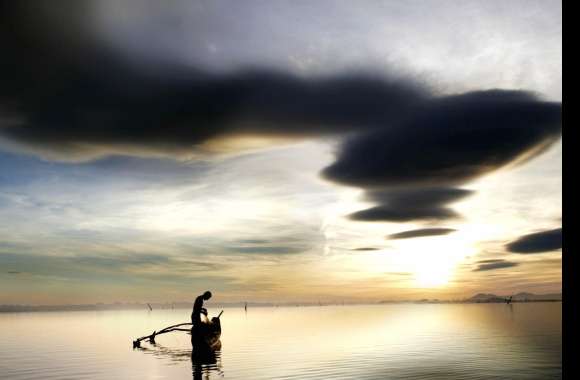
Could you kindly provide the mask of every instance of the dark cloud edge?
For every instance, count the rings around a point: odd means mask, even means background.
[[[555,229],[542,231],[529,234],[522,236],[506,245],[505,247],[508,252],[523,254],[536,254],[555,251],[561,249],[562,249],[562,243],[563,237],[562,232],[562,228],[557,228]]]

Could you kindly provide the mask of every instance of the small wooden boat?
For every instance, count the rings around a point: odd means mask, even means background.
[[[203,322],[200,326],[191,328],[191,343],[194,348],[204,349],[208,349],[212,351],[219,350],[221,347],[221,343],[220,339],[221,335],[221,326],[220,317],[223,311],[217,317],[213,317],[210,321]]]
[[[220,339],[221,335],[221,326],[220,317],[224,311],[222,310],[217,317],[214,317],[208,321],[202,322],[200,326],[196,328],[190,323],[182,323],[170,326],[154,332],[152,334],[138,338],[133,341],[133,348],[141,348],[141,341],[148,339],[149,342],[155,344],[155,338],[159,335],[175,331],[185,331],[191,334],[191,342],[193,347],[198,351],[215,351],[221,349],[221,343]],[[192,326],[191,328],[186,329],[185,326]]]

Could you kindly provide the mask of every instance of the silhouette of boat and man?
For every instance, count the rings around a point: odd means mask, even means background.
[[[207,348],[213,351],[221,348],[221,343],[220,339],[221,333],[221,326],[220,317],[223,311],[217,316],[209,320],[207,314],[207,309],[203,308],[203,303],[211,298],[213,294],[209,291],[206,291],[195,299],[191,316],[192,325],[191,332],[191,342],[193,347],[199,347],[201,350]]]
[[[155,344],[155,338],[159,335],[175,331],[184,331],[191,334],[191,343],[193,348],[192,355],[198,356],[201,359],[217,350],[221,350],[221,325],[220,318],[223,312],[223,309],[217,317],[209,319],[207,314],[207,309],[203,307],[205,301],[209,300],[212,296],[211,291],[206,291],[195,299],[191,316],[191,323],[182,323],[166,327],[149,335],[133,340],[133,348],[140,348],[142,340],[148,340],[150,343]],[[186,326],[192,326],[187,329]]]

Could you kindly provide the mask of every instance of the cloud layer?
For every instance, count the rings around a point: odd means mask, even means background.
[[[538,232],[522,236],[506,245],[507,250],[515,253],[530,254],[554,251],[562,248],[562,228],[559,228],[551,230]]]
[[[371,190],[366,193],[364,199],[372,202],[379,203],[379,205],[371,208],[358,211],[349,215],[350,220],[363,221],[375,221],[404,222],[416,220],[426,221],[451,219],[460,217],[455,211],[448,207],[449,204],[471,195],[473,192],[465,189],[451,188],[414,188],[410,189],[388,190]]]
[[[541,101],[527,92],[493,90],[432,99],[418,106],[412,116],[405,121],[383,128],[366,132],[347,138],[338,151],[336,161],[322,171],[322,177],[341,184],[360,187],[375,194],[385,194],[381,197],[371,196],[380,205],[350,214],[351,220],[380,221],[443,220],[457,217],[456,213],[446,206],[468,194],[454,187],[509,165],[525,162],[540,154],[559,139],[561,131],[561,104]],[[405,196],[393,195],[393,190],[386,189],[399,189]]]
[[[519,159],[530,158],[555,142],[560,137],[561,123],[561,104],[541,101],[526,92],[492,90],[434,99],[416,109],[411,118],[404,122],[347,139],[339,151],[337,161],[323,171],[323,176],[338,183],[368,188],[407,185],[439,185],[460,184],[500,168]]]
[[[505,268],[514,267],[518,265],[518,263],[508,261],[504,260],[484,260],[479,264],[477,268],[473,270],[474,272],[481,271],[487,271],[500,269]]]
[[[37,20],[31,13],[35,10],[49,19],[56,16],[41,6],[33,6],[26,1],[19,5],[2,2],[3,13],[0,48],[8,53],[0,68],[1,89],[0,98],[4,119],[0,131],[0,136],[37,153],[54,158],[84,160],[114,154],[154,155],[161,154],[175,157],[195,153],[205,141],[232,135],[288,137],[335,135],[384,127],[404,117],[413,104],[423,101],[429,95],[425,88],[409,80],[381,77],[365,72],[307,79],[285,72],[263,68],[241,69],[234,73],[216,75],[195,67],[185,68],[170,64],[152,70],[136,67],[80,32],[79,44],[64,38],[52,24],[44,25],[50,30],[27,28],[26,24]],[[82,5],[74,5],[67,19],[77,15],[77,22],[87,15]],[[40,56],[44,60],[41,68],[37,62]],[[56,38],[63,46],[52,44]]]
[[[433,185],[460,183],[496,169],[548,145],[560,136],[560,104],[540,101],[523,91],[484,91],[433,99],[429,90],[407,79],[381,77],[365,72],[306,79],[287,73],[255,68],[222,75],[210,74],[198,67],[163,66],[154,70],[136,67],[115,54],[81,25],[90,25],[90,2],[65,2],[71,9],[64,21],[69,35],[78,32],[78,37],[68,37],[56,21],[62,16],[44,3],[2,1],[3,12],[0,46],[7,53],[0,70],[3,85],[0,94],[4,116],[0,136],[38,153],[69,159],[88,159],[110,154],[160,154],[177,156],[190,153],[206,141],[221,136],[235,135],[297,137],[356,133],[344,141],[335,163],[323,171],[324,178],[344,184],[368,187],[401,185],[419,183]]]
[[[378,205],[349,215],[350,220],[399,222],[447,220],[459,216],[449,205],[472,193],[457,186],[504,167],[529,160],[542,152],[561,137],[561,104],[542,100],[530,92],[517,90],[486,90],[448,96],[435,96],[428,87],[397,73],[374,75],[370,71],[336,73],[323,77],[301,77],[286,71],[255,67],[224,73],[210,73],[202,67],[167,63],[160,65],[137,64],[118,54],[91,30],[91,1],[61,2],[71,9],[63,20],[60,11],[45,2],[24,1],[20,2],[1,1],[0,48],[8,53],[0,66],[0,139],[7,144],[44,157],[68,160],[88,160],[109,155],[166,156],[177,158],[206,153],[225,141],[243,136],[258,139],[315,138],[329,135],[342,139],[334,162],[321,172],[323,178],[340,184],[358,187],[367,191],[367,198]],[[241,145],[227,144],[228,150],[238,150]]]
[[[400,239],[404,239],[424,237],[447,235],[451,233],[456,231],[455,229],[447,228],[424,228],[420,229],[405,231],[393,234],[387,236],[387,238],[393,240]]]

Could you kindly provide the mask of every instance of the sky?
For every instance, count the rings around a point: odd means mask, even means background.
[[[0,304],[49,304],[188,301],[210,288],[218,301],[307,302],[369,302],[423,298],[462,299],[479,292],[504,295],[519,292],[549,293],[561,291],[562,221],[561,107],[562,95],[561,3],[557,1],[449,1],[427,2],[371,1],[292,1],[100,0],[1,0],[0,5],[0,83]]]

